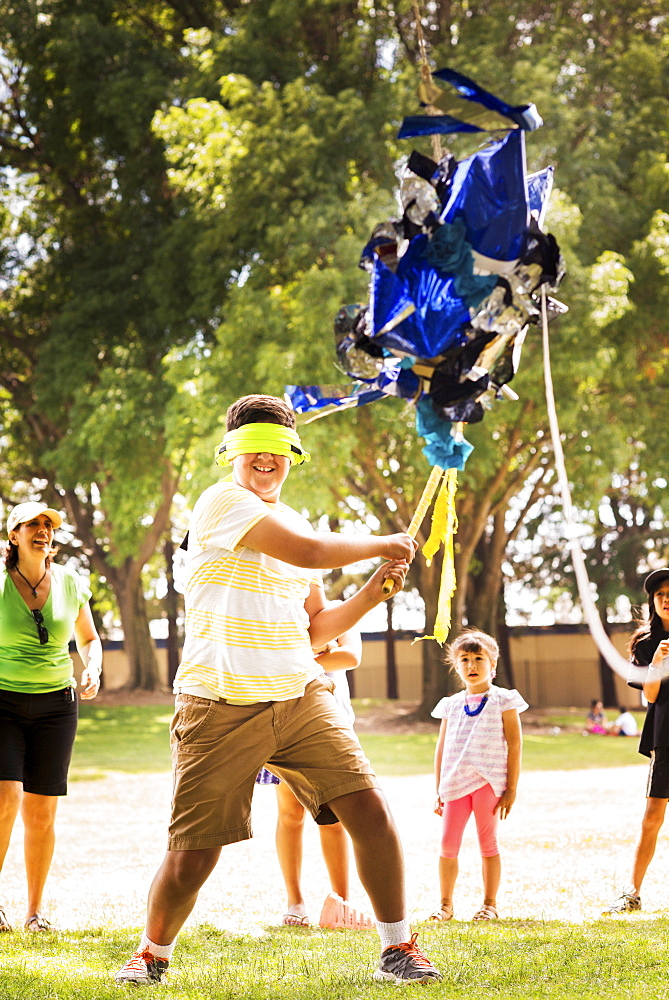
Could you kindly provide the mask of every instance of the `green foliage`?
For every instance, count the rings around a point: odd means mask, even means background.
[[[218,101],[197,99],[157,114],[154,129],[166,146],[172,185],[186,196],[198,223],[198,232],[191,248],[195,288],[203,309],[215,316],[231,286],[240,279],[257,289],[270,290],[287,282],[289,290],[311,268],[332,270],[337,264],[336,243],[360,221],[360,197],[381,200],[370,181],[376,159],[369,111],[352,89],[331,97],[310,81],[294,80],[279,90],[267,83],[258,88],[247,78],[232,75],[224,76]],[[349,257],[349,266],[355,266],[356,256]],[[271,313],[268,339],[272,338]],[[230,321],[240,320],[233,312]]]
[[[0,416],[3,434],[3,482],[46,482],[68,509],[90,563],[119,590],[118,569],[131,566],[135,579],[157,545],[177,488],[182,506],[217,476],[211,460],[228,403],[246,391],[282,392],[284,384],[342,382],[333,357],[331,323],[340,305],[366,299],[366,278],[356,267],[359,250],[375,223],[394,215],[395,168],[410,148],[393,137],[402,115],[416,110],[419,52],[413,4],[340,0],[257,0],[253,3],[81,0],[3,0],[2,89],[0,93],[0,251],[4,294],[0,306]],[[570,270],[559,294],[571,310],[550,328],[554,375],[574,499],[589,527],[604,602],[611,607],[622,590],[631,593],[650,553],[661,559],[667,550],[659,410],[667,387],[667,220],[668,216],[666,26],[655,5],[636,0],[549,6],[488,0],[438,2],[420,9],[432,66],[455,66],[512,102],[536,102],[546,127],[526,137],[530,169],[555,164],[557,184],[547,228],[556,233]],[[521,403],[497,403],[482,423],[466,430],[476,449],[460,482],[460,618],[498,608],[503,566],[531,586],[569,588],[543,400],[542,360],[536,328],[530,329],[515,384]],[[399,401],[388,401],[369,414],[344,414],[302,429],[315,464],[290,476],[285,498],[334,525],[348,518],[360,528],[405,529],[427,474],[410,416]],[[626,527],[612,535],[601,519],[602,498]],[[477,147],[478,139],[452,137],[457,157]],[[416,567],[413,580],[424,592],[433,586]],[[416,140],[415,147],[431,153],[430,140]]]
[[[179,218],[166,184],[162,145],[150,130],[151,120],[179,66],[178,39],[168,33],[170,17],[160,19],[160,33],[143,17],[125,17],[107,0],[84,6],[73,0],[52,0],[37,7],[22,0],[6,7],[0,130],[4,203],[11,211],[15,244],[1,316],[0,372],[2,421],[17,447],[9,467],[15,479],[46,479],[73,523],[87,559],[114,588],[127,633],[141,633],[141,610],[128,594],[167,523],[167,515],[177,479],[170,466],[179,462],[183,438],[166,439],[164,416],[173,389],[162,378],[161,359],[168,349],[191,338],[194,330],[188,287],[177,257],[170,225]],[[152,675],[152,653],[145,624],[144,643],[133,642],[129,651],[138,674]],[[157,4],[147,4],[144,13],[155,13]],[[135,629],[127,618],[132,605]]]

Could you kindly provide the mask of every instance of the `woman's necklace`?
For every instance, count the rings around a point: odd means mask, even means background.
[[[15,569],[17,573],[24,581],[30,589],[32,593],[33,598],[37,598],[37,590],[45,578],[48,570],[48,566],[45,570],[43,575],[38,582],[38,583],[33,586],[25,577],[21,572],[16,564]]]
[[[482,697],[481,701],[477,707],[473,709],[469,707],[465,700],[464,706],[464,710],[465,714],[469,717],[473,717],[479,715],[482,711],[486,704],[488,700],[488,696],[487,694]]]

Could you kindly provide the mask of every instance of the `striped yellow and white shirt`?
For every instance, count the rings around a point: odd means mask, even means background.
[[[302,532],[314,533],[308,521],[283,503],[267,503],[250,491],[232,482],[220,482],[204,491],[196,503],[189,528],[187,571],[185,637],[182,660],[175,679],[175,689],[205,687],[221,698],[238,703],[288,700],[302,695],[307,684],[323,671],[314,659],[308,632],[309,620],[304,605],[312,583],[321,581],[321,571],[296,567],[244,546],[242,537],[267,514],[276,514]]]

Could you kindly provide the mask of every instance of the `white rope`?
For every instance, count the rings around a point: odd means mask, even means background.
[[[552,380],[549,345],[547,307],[545,286],[542,284],[542,334],[544,358],[544,379],[549,423],[562,502],[567,541],[575,573],[580,601],[592,637],[601,655],[612,669],[625,680],[645,680],[647,668],[636,668],[615,649],[601,622],[592,594],[583,551],[577,537],[579,529],[573,518],[573,508],[560,435]],[[639,670],[639,677],[633,676]]]

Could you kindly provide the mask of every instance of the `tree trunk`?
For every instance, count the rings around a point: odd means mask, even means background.
[[[607,661],[600,653],[599,656],[599,670],[602,694],[602,701],[605,708],[617,708],[617,697],[613,672]]]
[[[469,593],[467,601],[467,618],[469,626],[496,637],[498,629],[498,616],[499,596],[501,588],[501,573],[496,573],[487,569],[476,575],[471,574],[469,580]]]
[[[129,686],[152,690],[159,684],[159,675],[154,643],[150,633],[141,578],[142,569],[151,557],[168,529],[172,501],[178,486],[179,474],[173,469],[169,460],[165,459],[161,479],[161,499],[154,511],[153,519],[136,547],[134,558],[126,558],[120,565],[112,565],[110,558],[114,550],[108,543],[104,544],[98,539],[95,527],[94,510],[92,503],[84,501],[76,490],[65,490],[63,498],[70,518],[82,543],[91,567],[107,579],[114,593],[119,609],[124,637],[124,650],[130,665],[130,677]]]
[[[168,625],[167,648],[167,660],[168,686],[172,687],[179,664],[179,640],[177,620],[178,616],[179,596],[174,586],[173,562],[174,552],[174,547],[171,537],[169,536],[165,539],[164,550],[167,590],[165,598],[165,606]]]
[[[500,645],[500,657],[497,670],[497,682],[504,687],[513,687],[510,660],[508,656],[508,641],[506,641],[506,656],[503,646],[506,635],[504,596],[504,585],[502,565],[508,541],[508,536],[505,525],[505,511],[499,511],[492,517],[492,530],[481,534],[476,547],[476,562],[479,567],[477,574],[469,573],[469,589],[467,597],[467,612],[468,624],[494,637]]]
[[[618,708],[618,703],[613,670],[609,666],[606,659],[599,653],[599,669],[601,688],[601,699],[605,708]],[[607,618],[605,602],[602,601],[598,603],[598,608],[602,625],[606,634],[610,635]]]
[[[415,713],[417,720],[431,720],[431,712],[441,698],[458,690],[459,686],[455,677],[446,665],[444,649],[434,640],[425,639],[421,641],[422,651],[423,685],[422,700]],[[437,613],[439,586],[442,562],[442,556],[439,551],[428,568],[422,560],[418,565],[416,571],[418,578],[417,585],[425,603],[426,635],[432,634]],[[452,625],[449,639],[460,630],[460,620],[452,613]],[[453,612],[457,607],[457,591],[452,604]]]
[[[154,643],[150,633],[143,590],[141,582],[141,568],[133,561],[128,560],[125,566],[115,573],[114,590],[118,602],[124,636],[124,650],[131,668],[130,687],[151,690],[155,689],[159,684],[159,675]]]
[[[500,659],[498,667],[498,682],[502,687],[515,688],[514,672],[510,646],[508,627],[506,621],[506,610],[503,584],[499,592],[497,627],[497,638],[500,649]]]

